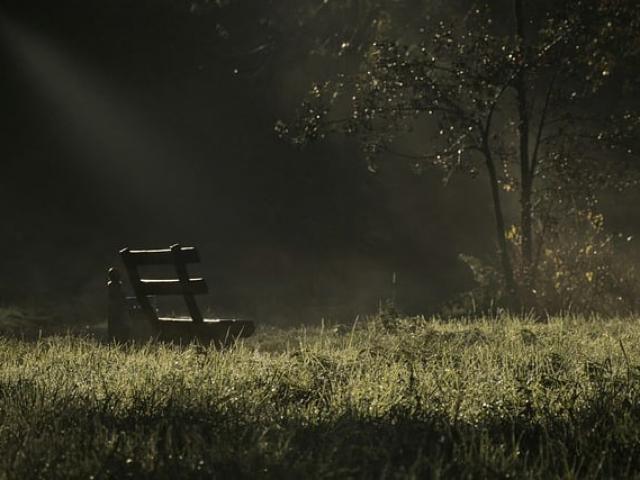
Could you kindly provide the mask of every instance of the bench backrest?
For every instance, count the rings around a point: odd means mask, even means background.
[[[179,295],[183,296],[192,320],[199,323],[203,321],[203,317],[194,297],[198,294],[205,294],[209,291],[206,282],[203,278],[190,278],[187,269],[187,263],[198,263],[200,259],[196,247],[186,247],[176,244],[167,249],[143,250],[132,250],[128,248],[121,249],[120,253],[133,289],[142,310],[154,323],[159,322],[158,316],[149,299],[149,295],[159,296],[164,295]],[[138,267],[173,264],[178,278],[158,279],[142,278]]]

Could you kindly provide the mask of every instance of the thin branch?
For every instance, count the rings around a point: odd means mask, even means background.
[[[554,85],[558,75],[556,70],[556,72],[552,78],[547,91],[541,115],[536,138],[534,149],[532,156],[530,171],[531,176],[535,175],[535,171],[537,167],[538,161],[539,148],[541,144],[542,136],[549,107],[550,103],[550,99],[552,94]]]
[[[483,127],[483,142],[484,146],[488,149],[489,147],[488,140],[491,128],[492,119],[500,99],[504,93],[510,85],[513,78],[510,78],[508,82],[504,84],[494,98],[489,110],[487,117],[486,123]]]
[[[398,157],[413,160],[437,160],[452,157],[459,155],[457,151],[441,151],[430,154],[411,154],[397,151],[387,146],[382,146],[381,149],[386,152]],[[460,147],[460,150],[465,151],[472,151],[483,152],[481,148],[476,145],[469,145]]]

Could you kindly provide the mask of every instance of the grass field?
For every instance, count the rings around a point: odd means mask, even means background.
[[[543,323],[506,318],[474,322],[400,321],[395,332],[387,332],[375,318],[352,327],[285,330],[259,329],[255,337],[227,353],[195,347],[107,345],[88,338],[57,336],[31,341],[0,337],[0,478],[546,478],[618,478],[640,476],[640,326],[636,319],[602,321],[577,318],[555,318]]]

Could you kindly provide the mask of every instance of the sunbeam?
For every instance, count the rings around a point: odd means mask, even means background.
[[[72,55],[49,39],[2,14],[0,26],[3,41],[28,85],[41,101],[46,103],[56,122],[55,127],[69,153],[68,159],[60,159],[61,164],[73,159],[83,159],[71,167],[80,178],[88,177],[97,185],[101,185],[110,192],[148,208],[161,206],[167,202],[166,187],[174,184],[177,195],[189,186],[199,183],[197,177],[184,168],[176,168],[182,147],[172,139],[153,130],[143,112],[139,111],[127,97],[127,90],[111,85],[74,59]],[[164,195],[158,195],[158,179],[165,189]]]

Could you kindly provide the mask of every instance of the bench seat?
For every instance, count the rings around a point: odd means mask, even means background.
[[[248,320],[204,318],[195,300],[195,295],[206,294],[208,290],[206,281],[199,277],[189,277],[186,264],[199,262],[199,254],[195,247],[186,247],[176,244],[166,249],[142,250],[122,249],[120,253],[136,298],[125,297],[118,270],[114,268],[109,269],[109,334],[112,339],[120,341],[149,338],[153,338],[163,341],[186,343],[197,341],[204,344],[214,343],[219,346],[229,345],[239,338],[247,337],[253,334],[255,329],[254,323]],[[183,297],[190,316],[160,317],[151,300],[152,296],[165,296],[174,295]],[[164,265],[173,267],[177,278],[143,278],[139,267],[153,266]]]

